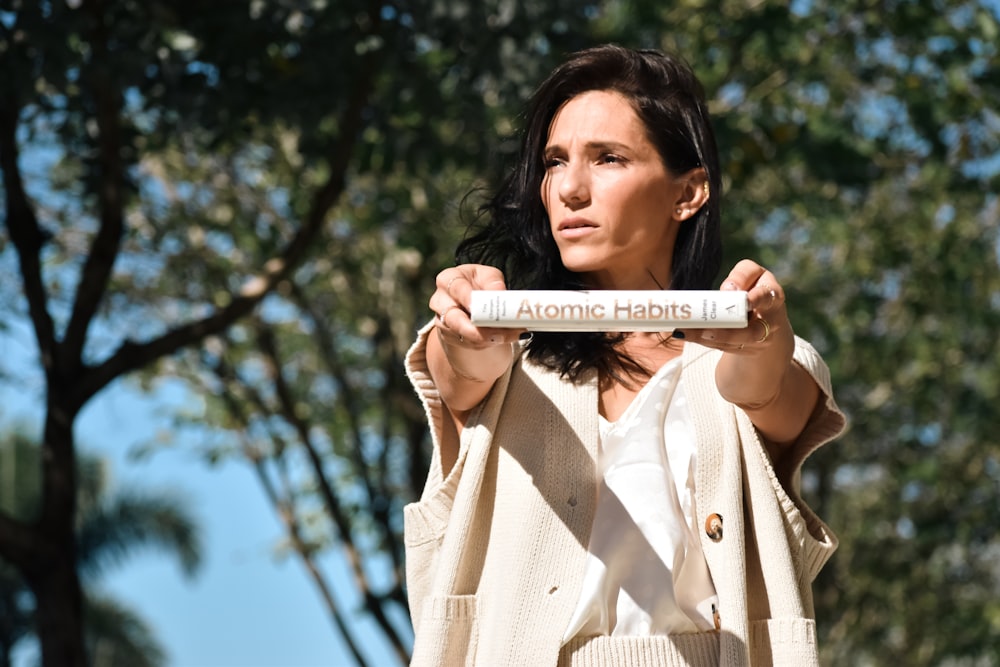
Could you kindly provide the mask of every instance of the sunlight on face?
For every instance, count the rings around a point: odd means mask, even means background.
[[[541,187],[541,195],[563,263],[569,270],[582,274],[586,284],[605,289],[646,289],[668,286],[673,248],[680,222],[674,215],[676,203],[684,187],[667,169],[629,101],[620,94],[609,91],[589,91],[570,99],[558,110],[551,123],[543,157],[546,171]]]

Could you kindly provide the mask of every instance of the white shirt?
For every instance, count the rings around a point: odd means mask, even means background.
[[[647,383],[616,422],[609,422],[601,416],[598,464],[601,481],[581,596],[562,641],[591,635],[642,636],[706,631],[714,628],[713,609],[718,600],[701,547],[695,523],[695,480],[696,448],[687,401],[681,380],[681,361],[679,357],[665,364]]]

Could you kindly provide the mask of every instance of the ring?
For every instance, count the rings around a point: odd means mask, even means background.
[[[450,292],[451,285],[462,276],[455,276],[450,279],[446,285],[445,290],[446,292]]]
[[[761,338],[755,341],[757,343],[762,343],[766,341],[770,333],[770,327],[768,323],[764,318],[761,317],[757,319],[764,327],[764,332]]]

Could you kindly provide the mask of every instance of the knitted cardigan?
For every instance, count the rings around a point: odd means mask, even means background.
[[[561,647],[561,638],[580,595],[597,493],[598,394],[596,373],[575,384],[524,358],[516,345],[512,365],[465,422],[456,461],[446,477],[442,473],[439,442],[447,413],[426,367],[427,325],[405,358],[407,373],[426,409],[434,445],[431,467],[421,500],[404,507],[407,585],[415,636],[413,667],[477,665],[627,665],[631,667],[687,665],[813,665],[818,663],[811,583],[837,546],[836,537],[799,497],[799,470],[806,456],[842,431],[846,420],[833,401],[828,369],[811,345],[797,338],[794,359],[816,379],[824,395],[781,469],[776,472],[748,415],[719,396],[713,374],[720,352],[688,342],[684,345],[682,378],[689,393],[697,448],[695,512],[705,556],[719,597],[718,631],[667,636],[578,638]]]

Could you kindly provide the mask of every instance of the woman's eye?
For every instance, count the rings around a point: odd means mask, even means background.
[[[611,154],[606,154],[601,156],[599,162],[607,164],[616,164],[625,161],[619,156]]]
[[[543,159],[544,168],[549,169],[554,168],[560,166],[563,162],[558,158],[551,157]]]

